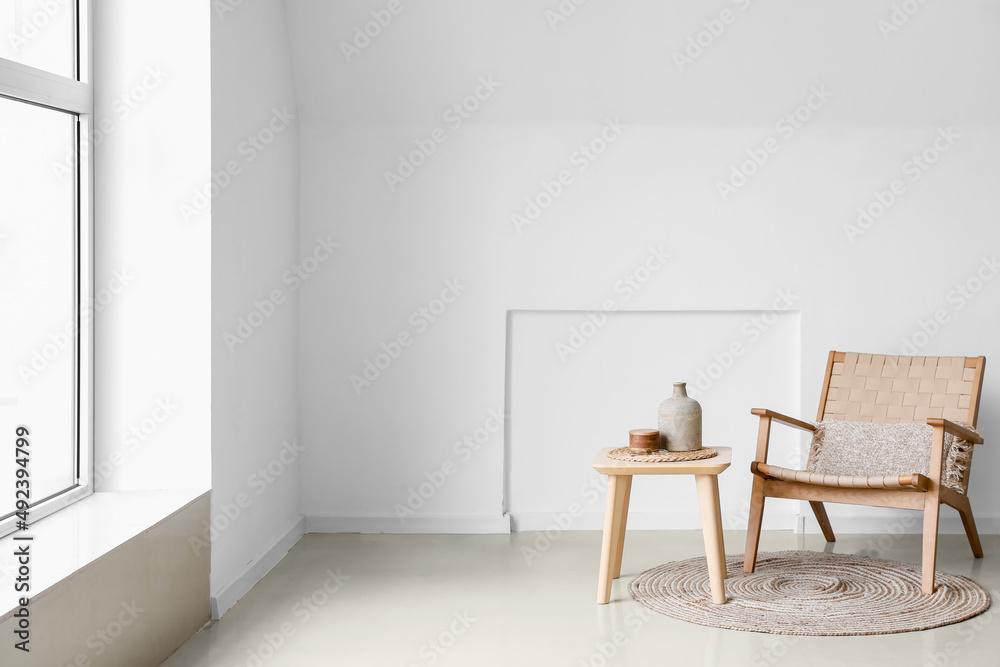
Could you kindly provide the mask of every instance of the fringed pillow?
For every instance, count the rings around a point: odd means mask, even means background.
[[[817,422],[808,458],[806,471],[824,474],[856,476],[907,475],[918,473],[928,476],[933,426],[919,423],[874,423],[838,420]],[[947,433],[945,437],[945,455],[942,462],[942,484],[962,494],[966,492],[967,480],[965,472],[971,463],[973,444]],[[969,424],[955,422],[966,428],[975,431]]]

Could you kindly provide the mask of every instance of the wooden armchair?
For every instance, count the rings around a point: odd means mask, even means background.
[[[760,417],[756,456],[750,467],[754,475],[743,571],[751,574],[755,569],[765,497],[808,500],[828,543],[836,540],[823,504],[829,502],[923,510],[922,593],[932,594],[934,585],[940,502],[951,506],[959,512],[974,555],[979,559],[983,554],[969,500],[963,491],[942,484],[942,462],[946,455],[946,433],[970,443],[982,444],[980,435],[954,422],[964,422],[976,428],[985,357],[903,357],[830,351],[819,407],[817,421],[832,420],[878,423],[925,423],[933,427],[927,474],[851,476],[792,470],[767,464],[769,438],[772,421],[809,431],[816,431],[816,426],[766,409],[754,409],[750,412]],[[967,486],[972,451],[967,464],[958,476],[963,490]]]

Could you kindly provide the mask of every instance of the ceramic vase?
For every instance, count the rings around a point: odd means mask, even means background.
[[[672,451],[694,451],[702,448],[702,412],[700,404],[695,400],[687,396],[685,382],[675,382],[672,396],[660,404],[658,414],[658,426],[661,449]]]

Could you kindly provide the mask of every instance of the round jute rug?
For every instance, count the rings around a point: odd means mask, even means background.
[[[743,555],[727,557],[726,604],[713,605],[705,557],[664,564],[641,573],[631,582],[630,593],[636,600],[652,610],[674,618],[706,626],[765,633],[826,636],[892,634],[933,628],[959,622],[980,614],[991,606],[988,591],[965,577],[937,572],[935,594],[922,596],[920,566],[855,555],[805,551],[760,553],[755,573],[746,576],[742,571]]]

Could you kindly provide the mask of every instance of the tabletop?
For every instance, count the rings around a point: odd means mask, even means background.
[[[633,462],[609,458],[607,454],[614,448],[609,447],[601,450],[593,462],[593,466],[600,474],[615,475],[632,475],[651,474],[664,475],[668,474],[717,475],[730,466],[732,454],[732,447],[713,447],[718,453],[716,457],[691,461],[669,462]]]

